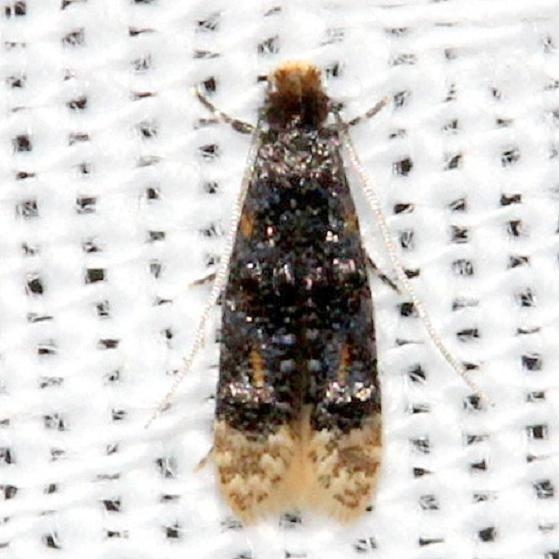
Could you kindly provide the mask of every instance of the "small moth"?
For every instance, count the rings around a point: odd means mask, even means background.
[[[245,522],[293,507],[315,508],[343,521],[359,516],[370,502],[378,480],[382,449],[381,395],[379,387],[372,301],[367,272],[367,258],[361,242],[359,225],[340,151],[340,131],[361,120],[327,123],[328,115],[336,114],[336,105],[323,90],[319,69],[307,63],[291,62],[279,66],[268,79],[269,87],[257,129],[219,113],[240,132],[255,132],[256,153],[248,178],[247,189],[230,258],[223,305],[213,456],[222,492],[234,512]],[[363,116],[370,117],[380,109],[384,101]],[[201,102],[219,114],[211,103],[199,95]]]
[[[361,116],[342,122],[336,103],[323,91],[319,70],[309,63],[287,62],[278,67],[268,79],[269,87],[256,127],[223,114],[197,91],[198,98],[206,107],[239,132],[253,134],[253,163],[249,166],[235,210],[235,229],[230,232],[209,300],[202,315],[193,345],[170,389],[146,424],[147,428],[168,405],[204,341],[204,328],[212,309],[224,290],[214,441],[211,454],[217,467],[220,489],[234,512],[246,522],[294,507],[317,509],[344,522],[358,517],[370,503],[378,481],[382,451],[381,397],[378,378],[372,299],[367,274],[368,263],[391,288],[399,289],[367,259],[361,241],[359,225],[342,160],[341,145],[361,182],[396,275],[439,353],[480,399],[492,405],[438,335],[426,309],[416,294],[401,262],[374,189],[362,167],[347,131],[350,127],[376,114],[387,102],[386,97]],[[335,122],[326,122],[331,114]]]

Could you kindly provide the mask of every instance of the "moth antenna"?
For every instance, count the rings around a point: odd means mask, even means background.
[[[382,210],[380,202],[372,183],[362,165],[355,149],[347,128],[341,118],[338,112],[333,112],[340,127],[343,146],[348,156],[349,161],[359,177],[369,205],[374,215],[392,265],[401,284],[408,294],[432,342],[443,357],[472,391],[488,404],[493,405],[491,401],[474,381],[469,378],[467,371],[463,365],[448,349],[438,334],[431,320],[429,313],[417,295],[413,286],[406,274]]]
[[[250,149],[240,192],[235,202],[231,219],[231,225],[227,235],[224,248],[220,256],[220,262],[208,301],[199,320],[194,340],[189,352],[183,361],[182,367],[173,382],[169,390],[162,399],[148,421],[143,427],[147,429],[170,404],[178,388],[192,367],[193,362],[204,342],[205,334],[205,327],[211,313],[226,283],[230,259],[245,197],[248,187],[249,179],[252,172],[252,164],[256,154],[258,143],[257,139],[261,125],[260,120],[253,131]]]

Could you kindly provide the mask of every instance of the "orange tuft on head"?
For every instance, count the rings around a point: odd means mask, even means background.
[[[271,87],[267,99],[267,115],[269,124],[274,127],[284,127],[289,125],[317,127],[325,120],[329,110],[328,103],[328,98],[322,87],[320,70],[315,66],[306,62],[290,61],[282,64],[272,72],[269,81]]]
[[[322,88],[320,70],[315,66],[305,62],[286,62],[279,66],[272,74],[271,81],[277,92],[281,94],[296,97],[301,97],[305,95],[314,95],[318,92],[322,92]]]

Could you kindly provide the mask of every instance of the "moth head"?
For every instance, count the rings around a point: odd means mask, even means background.
[[[311,128],[319,128],[326,118],[329,111],[329,99],[323,90],[320,71],[316,66],[305,62],[286,62],[275,69],[268,79],[269,87],[265,109],[267,121],[272,128],[284,128],[290,126],[301,126]]]

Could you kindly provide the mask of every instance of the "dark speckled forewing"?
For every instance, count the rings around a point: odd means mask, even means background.
[[[217,400],[217,425],[224,430],[222,448],[216,428],[216,450],[228,459],[218,463],[222,485],[235,510],[241,514],[270,498],[271,488],[287,482],[296,456],[303,456],[303,469],[319,479],[313,493],[327,492],[328,507],[337,515],[347,516],[350,508],[361,507],[372,489],[362,479],[375,477],[378,461],[353,449],[354,438],[366,431],[370,448],[380,446],[380,410],[372,304],[358,222],[339,152],[336,135],[331,132],[298,129],[263,132],[233,250],[223,307],[220,373]],[[283,436],[292,450],[272,456],[277,471],[274,482],[259,490],[242,488],[243,495],[232,495],[239,466],[227,467],[249,451],[235,452],[223,441],[232,434],[243,436],[253,453],[269,454],[269,443]],[[339,476],[353,476],[358,469],[358,488],[336,486]],[[248,468],[245,477],[266,477],[259,461]]]

